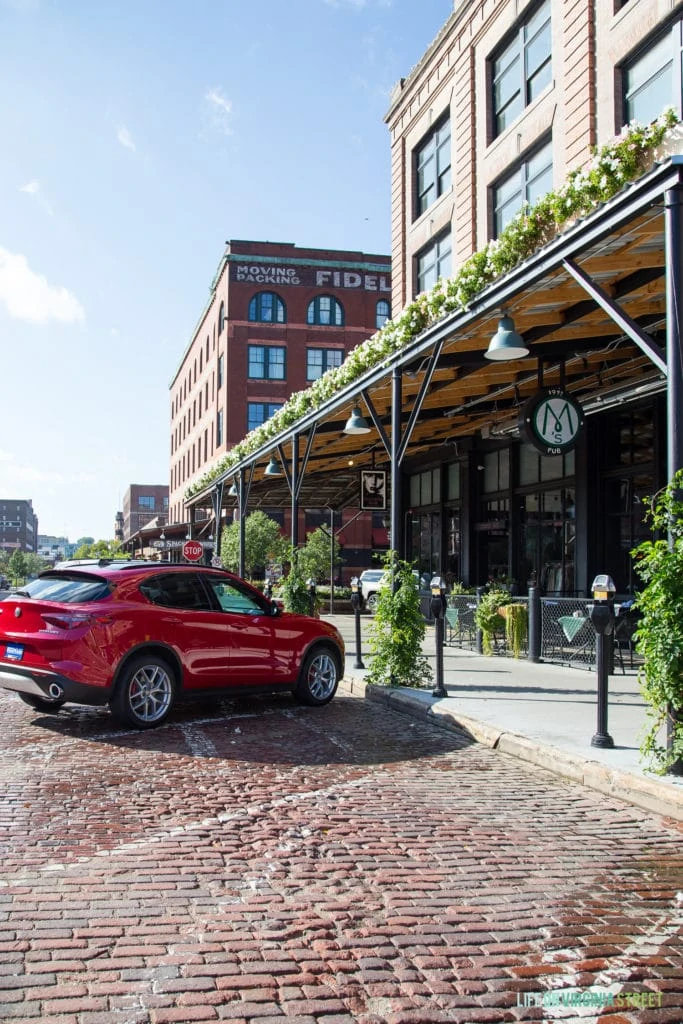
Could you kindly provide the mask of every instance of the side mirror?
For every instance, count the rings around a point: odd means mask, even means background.
[[[280,615],[282,610],[281,605],[275,600],[271,600],[270,605],[270,615],[274,617]]]

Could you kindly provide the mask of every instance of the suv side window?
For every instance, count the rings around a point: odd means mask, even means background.
[[[140,590],[153,604],[173,608],[180,608],[190,610],[211,611],[212,607],[207,593],[198,575],[182,573],[152,577],[140,583]]]
[[[257,600],[251,592],[244,590],[231,581],[216,576],[205,578],[205,582],[213,593],[219,606],[223,611],[231,613],[257,615],[266,613],[263,603]]]

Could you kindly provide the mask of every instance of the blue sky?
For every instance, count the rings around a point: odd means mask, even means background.
[[[390,252],[390,172],[388,132],[383,120],[393,85],[415,65],[452,11],[452,0],[260,0],[0,0],[0,498],[32,498],[41,533],[109,538],[127,485],[169,481],[169,385],[209,294],[209,287],[227,238],[285,241],[307,246]]]

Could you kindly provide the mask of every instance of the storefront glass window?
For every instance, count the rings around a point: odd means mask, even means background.
[[[519,496],[519,547],[520,557],[517,573],[522,590],[532,582],[537,583],[542,593],[549,596],[570,595],[574,592],[575,510],[574,490],[553,489]]]
[[[482,463],[484,476],[483,481],[483,493],[489,494],[508,489],[510,480],[509,471],[509,449],[505,448],[497,451],[484,454]]]
[[[453,463],[447,466],[447,480],[446,487],[447,489],[446,498],[451,501],[456,501],[460,499],[461,495],[461,484],[460,463]]]

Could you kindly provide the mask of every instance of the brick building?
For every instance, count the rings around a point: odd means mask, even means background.
[[[122,520],[116,516],[116,540],[126,541],[144,527],[153,522],[161,528],[168,522],[169,490],[168,485],[141,485],[131,484],[124,494]]]
[[[10,554],[15,551],[36,553],[38,544],[38,519],[34,512],[31,499],[0,499],[0,548]]]
[[[632,120],[648,125],[669,105],[682,115],[681,57],[683,3],[671,0],[455,0],[450,17],[416,65],[394,88],[387,116],[392,153],[392,302],[396,311],[459,270],[468,258],[500,235],[527,202],[530,206],[590,160],[592,150],[610,141]],[[592,565],[609,568],[620,590],[631,594],[634,584],[631,550],[645,534],[642,500],[666,481],[665,382],[647,364],[630,390],[610,364],[617,354],[625,360],[631,351],[610,322],[596,331],[581,319],[593,306],[577,302],[564,317],[552,312],[556,291],[528,299],[528,308],[515,316],[516,330],[537,342],[538,379],[584,396],[591,413],[582,442],[564,456],[540,458],[519,436],[515,416],[530,375],[524,363],[504,363],[506,376],[496,376],[496,365],[470,375],[466,401],[482,415],[458,435],[456,460],[444,465],[442,449],[404,464],[412,514],[407,556],[479,584],[492,577],[513,578],[521,585],[532,575],[548,593],[569,594],[586,587]],[[632,277],[617,285],[616,274],[626,272],[628,254],[602,269],[601,281],[646,327],[655,349],[663,347],[666,322],[654,299],[655,288],[661,289],[663,252],[645,253],[637,264],[650,283]],[[597,392],[616,386],[622,384],[618,405],[608,413],[589,404]],[[603,351],[603,364],[590,376],[588,357],[576,351]],[[451,483],[437,494],[431,484],[444,473]],[[563,349],[555,339],[566,322],[569,337]]]
[[[171,416],[170,523],[182,523],[188,519],[183,497],[188,486],[202,477],[233,445],[269,418],[293,393],[303,390],[327,370],[340,365],[349,351],[375,333],[391,315],[391,280],[389,256],[350,251],[299,248],[295,244],[229,240],[211,286],[210,296],[170,386]],[[349,542],[353,548],[373,546],[371,515],[350,527]],[[377,522],[373,541],[386,547],[386,536]],[[312,527],[317,513],[311,513],[305,528]],[[279,515],[284,527],[286,515]]]

